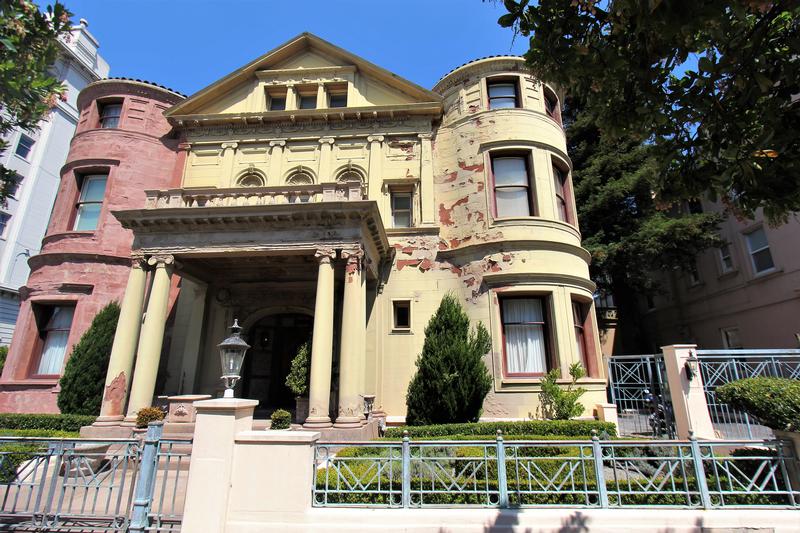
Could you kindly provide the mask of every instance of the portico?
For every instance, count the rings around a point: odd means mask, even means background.
[[[219,366],[215,350],[217,322],[226,325],[235,315],[253,335],[259,319],[269,315],[313,314],[309,415],[304,426],[355,428],[364,424],[362,395],[375,393],[366,390],[365,367],[367,284],[378,283],[380,264],[390,258],[390,249],[375,201],[362,200],[361,184],[326,184],[325,191],[302,185],[299,192],[272,187],[215,189],[213,196],[188,190],[149,191],[146,208],[115,212],[117,219],[134,233],[134,256],[107,376],[100,423],[133,422],[138,409],[152,404],[160,369],[171,367],[162,360],[165,344],[165,327],[176,319],[170,309],[170,292],[176,275],[182,282],[207,287],[203,337],[195,354],[194,375],[181,374],[184,392],[217,393]],[[262,387],[283,387],[284,375],[267,375]],[[311,201],[291,203],[292,194],[307,193]],[[336,401],[332,419],[331,398]],[[269,339],[251,339],[251,344]]]

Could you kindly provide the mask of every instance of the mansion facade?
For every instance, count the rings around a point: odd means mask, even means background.
[[[250,346],[236,395],[260,401],[259,409],[292,408],[295,401],[284,382],[298,346],[312,339],[308,427],[359,427],[363,422],[363,395],[375,395],[374,411],[393,423],[404,420],[406,391],[424,340],[424,329],[446,292],[455,294],[474,323],[482,322],[492,334],[492,350],[484,357],[494,381],[482,411],[485,419],[513,419],[537,415],[540,378],[555,367],[567,383],[569,365],[579,361],[586,369],[585,415],[605,399],[605,382],[588,270],[589,254],[581,246],[557,91],[527,73],[523,58],[507,55],[480,59],[454,69],[429,91],[312,35],[304,33],[188,98],[151,83],[122,79],[93,82],[79,94],[80,121],[61,178],[61,186],[41,253],[30,259],[31,275],[23,291],[19,325],[0,383],[0,411],[56,412],[57,383],[67,357],[99,309],[114,299],[120,302],[121,313],[110,361],[100,420],[111,423],[131,418],[158,395],[222,394],[217,344],[227,336],[227,328],[238,318]]]

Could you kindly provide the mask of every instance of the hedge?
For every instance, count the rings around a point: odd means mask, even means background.
[[[540,436],[557,435],[567,437],[584,437],[591,434],[594,429],[600,434],[604,432],[611,437],[616,436],[616,428],[613,423],[590,420],[530,420],[513,422],[484,422],[472,423],[393,427],[387,429],[385,436],[389,438],[402,438],[403,432],[407,430],[411,438],[427,438],[449,436],[466,435],[480,437],[495,437],[499,429],[506,435],[535,435]]]
[[[735,408],[747,412],[772,429],[794,431],[800,431],[800,380],[783,378],[757,377],[742,379],[728,383],[716,389],[717,398]]]
[[[79,431],[82,426],[90,425],[95,421],[96,417],[92,416],[65,414],[31,414],[9,413],[0,413],[0,428],[13,429],[47,430],[66,431]]]

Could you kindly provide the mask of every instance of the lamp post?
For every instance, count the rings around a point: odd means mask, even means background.
[[[234,398],[234,388],[241,376],[240,375],[245,353],[250,347],[240,336],[242,328],[238,324],[238,320],[234,319],[234,324],[230,327],[231,335],[219,344],[221,365],[223,375],[221,376],[226,388],[223,398]]]

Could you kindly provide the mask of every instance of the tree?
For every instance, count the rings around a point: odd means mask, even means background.
[[[43,13],[33,2],[26,0],[0,0],[0,109],[0,155],[9,147],[9,143],[3,138],[15,129],[34,130],[64,93],[63,85],[48,73],[48,69],[56,60],[59,48],[58,39],[68,35],[71,27],[70,14],[58,0]],[[14,171],[0,165],[0,201],[4,201],[9,195],[16,176]]]
[[[800,4],[794,0],[610,0],[538,0],[503,0],[508,12],[498,22],[529,38],[530,48],[524,57],[535,75],[558,85],[585,102],[586,110],[602,132],[612,137],[650,141],[658,171],[654,190],[660,199],[667,202],[708,193],[711,199],[720,198],[737,215],[751,217],[759,207],[773,224],[785,220],[788,213],[800,210],[800,47]]]
[[[409,385],[406,399],[407,405],[406,424],[419,425],[478,421],[484,400],[491,387],[492,380],[482,357],[491,350],[491,338],[481,322],[474,331],[470,331],[469,317],[453,295],[448,293],[443,298],[438,309],[425,328],[425,338],[422,351],[416,362],[417,371]]]
[[[601,291],[613,294],[620,320],[619,331],[630,336],[622,339],[624,351],[637,352],[649,348],[641,332],[638,316],[637,295],[653,294],[660,289],[656,273],[692,268],[698,253],[721,243],[716,229],[721,219],[717,214],[692,212],[686,203],[675,205],[660,205],[651,192],[659,180],[659,166],[654,153],[656,148],[633,139],[612,137],[601,132],[590,113],[584,113],[575,100],[570,100],[564,111],[569,153],[572,157],[574,190],[584,247],[591,253],[590,273]]]
[[[99,415],[108,365],[120,311],[119,305],[115,302],[111,302],[96,315],[90,326],[73,349],[60,382],[60,389],[57,402],[61,413],[89,415]]]

